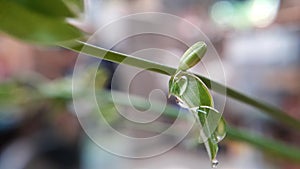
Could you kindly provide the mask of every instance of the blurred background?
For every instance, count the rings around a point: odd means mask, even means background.
[[[59,47],[44,47],[30,45],[0,33],[0,169],[97,169],[101,168],[118,169],[185,169],[210,168],[210,164],[203,145],[195,144],[195,137],[192,132],[179,144],[171,150],[157,157],[142,159],[123,158],[112,154],[100,148],[85,134],[78,121],[72,102],[72,91],[71,78],[78,54]],[[300,120],[300,1],[296,0],[125,0],[121,1],[113,0],[86,0],[86,7],[81,26],[86,32],[93,33],[103,26],[120,17],[141,12],[162,12],[172,14],[185,19],[199,28],[205,34],[215,47],[222,61],[227,85],[251,96],[262,99],[283,109],[291,116]],[[283,141],[295,146],[300,146],[300,132],[283,125],[254,109],[231,99],[227,99],[224,115],[228,123],[258,132],[265,136]],[[300,168],[299,162],[293,162],[278,158],[253,147],[245,143],[226,139],[220,143],[220,151],[218,156],[220,163],[218,167],[224,169],[293,169]],[[125,53],[132,54],[142,49],[152,47],[172,51],[172,55],[180,57],[187,47],[178,43],[172,39],[164,38],[153,35],[144,36],[130,37],[116,45],[113,50]],[[147,98],[153,89],[162,89],[167,94],[167,77],[144,71],[135,78],[131,85],[130,93]],[[99,90],[116,90],[123,91],[122,86],[130,76],[130,67],[122,67],[120,76],[115,84],[111,85],[112,76],[118,65],[109,62],[103,61],[99,67],[96,80]],[[115,129],[133,136],[146,137],[155,135],[150,131],[142,131],[127,124],[122,116],[118,115],[114,106],[108,102],[104,108],[105,117]],[[193,33],[186,29],[185,25],[178,23],[174,28],[186,42],[198,41]],[[144,21],[135,21],[118,29],[109,30],[112,35],[132,30],[136,25],[146,27],[154,23]],[[106,48],[114,37],[103,34],[97,34],[92,43]],[[158,120],[161,127],[157,124],[160,132],[173,123],[173,119],[166,116]],[[179,62],[174,60],[174,56],[165,56],[156,60],[175,67]],[[154,57],[152,53],[143,52],[135,55],[146,58]],[[213,68],[216,61],[208,58],[208,66]],[[90,83],[88,75],[82,75],[86,83]],[[86,64],[91,64],[95,61],[87,57]],[[117,141],[106,137],[105,139],[118,145]],[[84,107],[89,107],[88,103],[82,103]],[[106,103],[106,100],[100,97],[100,101]],[[175,105],[174,100],[170,99],[170,103]]]

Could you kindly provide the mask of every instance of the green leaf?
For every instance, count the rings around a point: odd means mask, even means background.
[[[203,140],[209,156],[212,161],[215,161],[216,159],[217,154],[218,150],[218,142],[219,142],[225,137],[226,133],[226,125],[225,121],[219,112],[215,109],[211,107],[205,106],[200,106],[196,113],[197,113],[199,118],[199,122],[201,123],[202,128],[201,133],[200,133]],[[194,111],[196,110],[191,110]]]
[[[75,17],[75,15],[62,0],[13,0],[10,2],[15,2],[15,3],[20,5],[30,10],[43,15],[47,17],[63,18],[68,17]]]
[[[59,42],[65,41],[78,38],[82,36],[82,32],[78,29],[62,20],[58,20],[53,18],[49,18],[29,10],[18,4],[13,2],[4,0],[0,0],[1,11],[0,12],[0,30],[8,34],[20,39],[30,42],[34,43],[47,44],[55,44]]]
[[[217,112],[219,111],[209,106],[200,106],[198,110],[198,114],[201,124],[203,127],[204,128],[203,131],[206,137],[212,137],[214,143],[217,143],[224,139],[224,138],[226,134],[226,124],[224,118],[223,118],[221,113]]]
[[[184,101],[187,106],[191,108],[198,108],[200,105],[213,107],[213,101],[208,89],[205,85],[198,77],[193,74],[186,72],[182,71],[178,71],[174,76],[172,76],[169,82],[169,93],[175,96],[181,100]]]
[[[225,121],[217,110],[213,108],[213,100],[211,95],[208,89],[202,81],[196,76],[194,74],[183,71],[179,71],[172,76],[169,82],[169,93],[177,97],[180,103],[190,110],[192,112],[196,120],[196,124],[198,125],[199,129],[199,142],[203,141],[212,164],[212,166],[216,166],[218,162],[217,162],[216,158],[218,150],[218,142],[222,140],[225,137],[226,131],[225,125],[226,127]]]

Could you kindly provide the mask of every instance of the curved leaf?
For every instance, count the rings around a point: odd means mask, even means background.
[[[172,94],[185,102],[186,105],[190,108],[198,108],[200,105],[213,107],[213,100],[210,94],[208,89],[202,81],[196,76],[194,74],[183,71],[179,71],[173,76],[171,78],[169,82],[169,93]],[[182,83],[182,79],[185,79],[185,83]]]
[[[222,140],[225,136],[226,131],[224,126],[226,126],[225,121],[217,110],[213,108],[213,100],[211,95],[208,89],[202,81],[198,77],[191,73],[184,71],[179,71],[172,76],[169,82],[169,93],[173,95],[178,99],[180,104],[189,109],[189,110],[194,116],[196,120],[196,123],[199,127],[199,141],[204,142],[204,144],[210,159],[214,168],[218,162],[216,158],[218,150],[218,142]]]

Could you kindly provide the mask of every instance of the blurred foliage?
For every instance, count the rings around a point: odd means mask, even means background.
[[[20,5],[32,11],[43,15],[47,17],[52,17],[64,19],[66,17],[74,17],[76,16],[66,5],[63,1],[59,0],[44,1],[36,0],[14,0],[15,3]]]
[[[76,17],[79,9],[83,10],[83,4],[82,0],[42,0],[44,1],[36,0],[0,0],[0,5],[1,9],[0,14],[0,30],[6,33],[22,40],[37,44],[55,44],[59,42],[75,39],[82,37],[83,35],[82,31],[75,27],[67,23],[67,17]]]
[[[22,115],[22,116],[27,114],[23,114],[34,108],[47,105],[50,106],[50,111],[54,111],[62,109],[68,109],[68,105],[72,102],[72,95],[74,94],[82,96],[84,99],[85,92],[85,88],[91,84],[89,83],[95,83],[97,91],[102,90],[105,84],[107,79],[106,72],[102,70],[98,70],[95,81],[90,79],[92,79],[90,72],[83,74],[81,79],[80,90],[76,93],[72,93],[72,77],[66,77],[54,80],[51,81],[39,75],[35,74],[29,74],[25,76],[12,78],[1,83],[0,84],[0,119],[4,116],[13,116],[17,114]],[[106,108],[111,110],[111,107]]]

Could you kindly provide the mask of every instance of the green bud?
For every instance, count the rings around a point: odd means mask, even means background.
[[[207,45],[203,42],[197,42],[188,49],[183,55],[180,60],[179,66],[178,69],[181,70],[185,71],[189,69],[195,65],[202,59],[205,54],[207,50]]]

